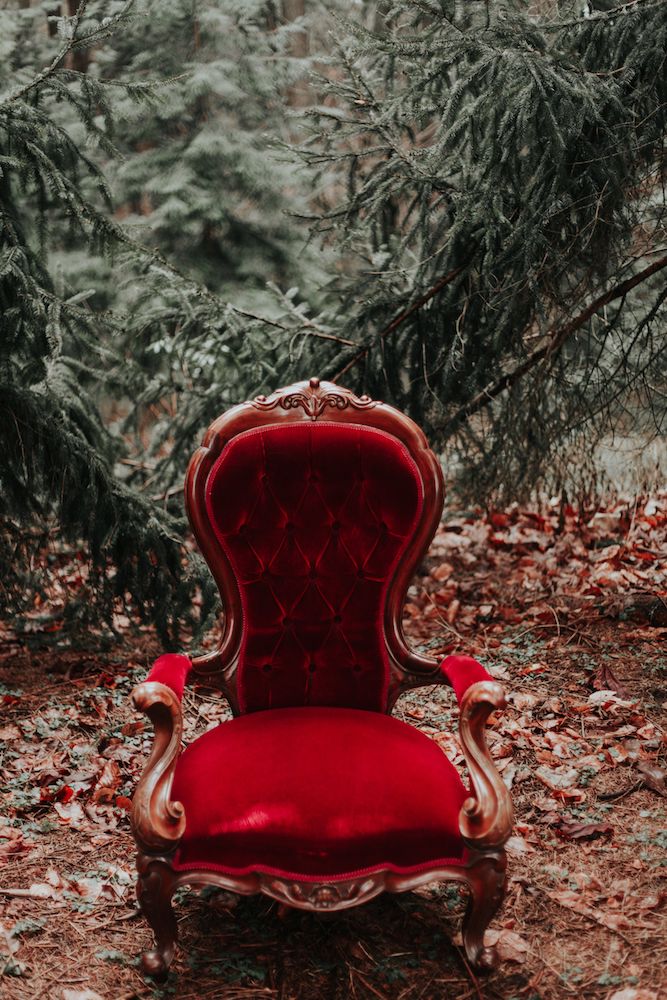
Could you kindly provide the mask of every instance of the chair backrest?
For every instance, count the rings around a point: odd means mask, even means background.
[[[185,490],[187,511],[198,543],[219,586],[224,609],[221,640],[215,651],[195,661],[195,669],[223,689],[236,713],[291,706],[322,705],[389,711],[401,689],[426,683],[437,662],[408,650],[400,622],[406,591],[417,564],[428,547],[441,515],[443,499],[442,472],[419,427],[394,408],[314,378],[231,408],[213,423],[189,465]]]

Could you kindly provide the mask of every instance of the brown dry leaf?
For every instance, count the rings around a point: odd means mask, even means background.
[[[641,988],[628,987],[621,990],[617,991],[610,995],[609,1000],[658,1000],[658,993],[652,990]]]
[[[58,894],[54,887],[46,883],[33,883],[28,889],[16,888],[6,888],[0,889],[0,894],[13,897],[28,897],[45,899],[50,898],[57,898]]]
[[[598,922],[607,927],[611,930],[619,932],[629,929],[633,924],[623,913],[611,913],[599,910],[595,910],[595,918]],[[637,926],[635,922],[634,926]]]
[[[22,853],[28,853],[36,846],[33,842],[25,840],[21,831],[12,827],[0,827],[0,865],[4,864],[11,858]]]
[[[535,707],[539,700],[538,696],[529,692],[517,691],[513,691],[508,695],[508,699],[516,708],[520,712],[524,712]]]
[[[142,732],[145,727],[144,723],[141,719],[137,721],[127,722],[122,726],[120,731],[123,736],[132,736]]]
[[[560,905],[591,919],[613,931],[620,932],[627,929],[632,925],[629,919],[622,914],[616,913],[608,913],[585,902],[579,892],[572,890],[563,890],[559,891],[548,891],[547,895]]]
[[[606,823],[582,823],[566,820],[561,820],[555,828],[558,835],[565,839],[572,840],[581,840],[594,839],[601,836],[612,836],[614,831],[613,825]]]
[[[598,690],[610,690],[616,692],[621,698],[628,699],[632,698],[631,694],[618,679],[611,668],[608,664],[602,664],[598,669],[594,677],[593,682],[594,687]]]
[[[422,720],[425,716],[425,712],[423,708],[419,706],[412,706],[406,710],[406,714],[412,718]]]
[[[454,622],[461,608],[461,602],[456,597],[450,603],[445,613],[445,618],[448,624],[452,625]]]
[[[121,777],[118,763],[114,760],[107,760],[97,782],[92,797],[92,801],[96,803],[107,803],[113,801],[115,792],[121,782]]]
[[[663,797],[667,797],[667,772],[648,761],[639,761],[637,764],[637,769],[641,774],[644,785]]]
[[[96,992],[89,989],[80,990],[70,989],[63,989],[63,1000],[105,1000]]]
[[[525,963],[530,949],[528,942],[516,932],[505,929],[498,930],[488,929],[483,937],[485,946],[496,946],[500,961],[510,961],[518,963]]]
[[[22,738],[22,733],[16,725],[10,723],[0,728],[0,740],[8,742]]]
[[[549,768],[545,766],[541,766],[535,770],[535,775],[548,787],[553,790],[561,790],[573,788],[577,782],[579,774],[577,769],[573,768],[560,768],[557,770]]]
[[[630,708],[636,703],[633,701],[620,698],[615,690],[603,689],[594,692],[588,697],[587,701],[589,705],[610,709],[611,707]]]
[[[658,895],[651,895],[643,897],[637,904],[639,909],[646,910],[657,909],[661,907],[667,899],[667,892],[662,892]]]
[[[62,822],[69,823],[73,829],[79,829],[85,824],[85,816],[84,811],[80,803],[75,800],[66,803],[54,802],[54,808]]]
[[[521,855],[529,853],[535,853],[535,847],[519,835],[515,834],[510,837],[505,846],[509,853],[515,855]]]

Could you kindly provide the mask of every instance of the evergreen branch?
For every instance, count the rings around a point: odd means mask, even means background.
[[[407,319],[433,298],[465,270],[469,262],[469,258],[465,263],[449,272],[435,283],[429,290],[391,321],[378,335],[377,339],[381,341],[392,333]],[[333,381],[337,381],[359,362],[367,356],[371,349],[372,345],[368,344],[359,351],[342,369],[333,376]]]
[[[664,256],[635,275],[625,280],[597,298],[576,317],[559,329],[551,331],[549,343],[534,351],[518,366],[487,387],[458,409],[445,425],[444,434],[451,434],[464,421],[488,405],[501,393],[512,386],[542,361],[547,359],[552,360],[562,348],[568,339],[603,307],[618,298],[623,298],[634,288],[667,266],[667,256]]]
[[[63,68],[62,63],[72,51],[89,46],[112,33],[117,25],[122,22],[127,13],[134,4],[134,0],[126,0],[122,9],[115,14],[106,18],[102,24],[82,36],[78,36],[81,21],[89,4],[89,0],[81,0],[74,14],[66,19],[71,24],[71,34],[49,64],[24,85],[0,99],[0,106],[22,100],[29,93]],[[65,68],[63,73],[66,77],[87,79],[87,75],[75,70]],[[139,83],[131,85],[137,90],[147,85]],[[97,80],[96,85],[102,85],[107,81]]]
[[[89,0],[82,0],[72,18],[73,24],[73,31],[71,36],[56,54],[50,64],[25,85],[1,100],[0,104],[8,104],[21,99],[55,73],[74,46],[76,41],[76,36],[81,19],[88,5]]]
[[[599,11],[586,17],[568,20],[545,22],[540,22],[540,29],[546,31],[556,30],[561,28],[593,25],[601,21],[609,21],[621,15],[626,16],[637,11],[645,11],[660,7],[667,0],[630,0],[630,2],[622,4],[605,11]]]
[[[292,334],[307,330],[309,336],[338,343],[345,346],[358,347],[358,343],[335,335],[324,331],[319,328],[312,322],[300,315],[301,325],[295,330],[279,322],[230,304],[229,308],[236,314],[281,330],[281,331]]]

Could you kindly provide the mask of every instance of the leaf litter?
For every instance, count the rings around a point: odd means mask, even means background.
[[[517,821],[508,849],[510,877],[506,903],[487,934],[504,958],[500,969],[483,980],[469,971],[456,944],[465,894],[455,886],[432,886],[399,897],[383,896],[366,906],[324,919],[292,910],[284,918],[270,899],[241,899],[212,890],[183,892],[177,903],[183,947],[176,960],[179,997],[382,997],[595,998],[602,1000],[655,1000],[667,994],[667,786],[665,720],[667,713],[667,618],[661,612],[667,598],[667,495],[579,511],[555,502],[537,510],[449,512],[407,598],[405,627],[410,640],[434,656],[462,650],[480,658],[508,691],[508,707],[487,730],[490,750],[515,802]],[[150,632],[119,616],[115,648],[100,629],[99,650],[54,645],[54,622],[71,585],[72,570],[62,561],[62,579],[35,609],[28,632],[5,623],[0,629],[0,983],[7,1000],[155,997],[173,995],[143,981],[135,959],[151,938],[134,902],[133,846],[128,821],[129,800],[150,748],[150,727],[128,706],[128,694],[159,651]],[[465,766],[456,731],[457,708],[449,691],[435,687],[403,696],[395,713],[433,738],[457,767]],[[226,704],[197,687],[185,694],[186,742],[230,716]]]

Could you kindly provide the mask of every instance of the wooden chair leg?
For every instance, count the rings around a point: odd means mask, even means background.
[[[137,897],[141,910],[154,932],[156,947],[143,953],[141,961],[143,972],[158,980],[164,980],[168,974],[168,970],[174,956],[178,933],[177,924],[171,901],[174,889],[174,878],[171,869],[164,862],[140,856],[138,860],[139,878],[137,884]]]
[[[490,922],[500,907],[504,898],[506,877],[506,858],[504,850],[478,856],[468,866],[466,879],[470,889],[470,894],[466,913],[463,920],[462,935],[466,955],[471,964],[482,970],[491,970],[497,965],[498,959],[495,947],[484,947],[484,933]]]

